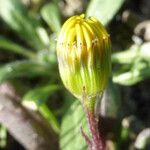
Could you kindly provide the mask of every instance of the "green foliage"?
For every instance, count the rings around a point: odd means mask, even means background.
[[[27,9],[22,5],[20,0],[4,0],[6,1],[0,0],[0,15],[5,22],[15,31],[19,34],[19,36],[23,38],[27,43],[31,44],[34,48],[38,49],[42,49],[44,47],[44,43],[41,41],[40,36],[38,33],[38,30],[43,27],[41,27],[40,24],[35,18],[31,17],[27,11]]]
[[[42,16],[45,21],[49,26],[52,30],[54,32],[59,32],[61,27],[60,18],[60,13],[58,9],[58,6],[56,4],[50,3],[46,5],[42,8],[41,13]]]
[[[61,150],[86,150],[87,148],[85,142],[80,133],[80,127],[82,126],[85,132],[89,134],[88,132],[86,120],[83,109],[79,101],[74,101],[72,97],[67,95],[64,88],[62,88],[62,84],[58,75],[57,63],[55,51],[57,36],[61,27],[61,22],[65,21],[66,17],[62,15],[58,4],[62,0],[54,0],[47,4],[43,1],[34,11],[32,7],[28,7],[23,4],[21,0],[0,0],[0,23],[2,23],[1,29],[2,33],[0,37],[0,60],[2,57],[2,61],[0,64],[0,83],[11,80],[15,81],[19,81],[21,90],[25,84],[27,79],[31,85],[26,86],[30,88],[23,93],[22,100],[23,98],[22,104],[27,107],[39,112],[47,121],[52,128],[60,137],[59,141]],[[112,61],[113,65],[112,76],[113,84],[116,83],[118,87],[109,85],[101,105],[105,110],[106,117],[108,117],[122,120],[121,115],[122,116],[120,91],[121,89],[119,85],[127,86],[131,86],[150,78],[150,44],[149,42],[139,45],[133,42],[129,48],[121,49],[113,53],[112,51]],[[105,25],[109,25],[123,4],[125,0],[91,0],[86,9],[86,16],[94,16],[100,20]],[[5,127],[0,126],[0,148],[6,145],[7,136]],[[130,135],[130,130],[126,129],[121,131],[118,141],[124,141],[128,139]],[[59,108],[51,109],[53,106],[48,105],[47,100],[51,101],[53,96],[58,100],[58,96],[60,104],[55,104]],[[10,57],[12,52],[14,57]],[[117,141],[114,142],[117,146]],[[112,48],[114,46],[112,42]]]
[[[59,89],[60,89],[60,86],[58,85],[54,85],[48,84],[48,85],[35,88],[36,89],[31,90],[26,94],[24,95],[23,100],[22,102],[24,106],[33,110],[39,110],[39,111],[47,120],[50,124],[54,130],[54,131],[58,133],[60,129],[59,128],[59,124],[57,120],[57,119],[53,113],[45,104],[45,103],[48,98],[48,96],[52,95],[55,92]]]
[[[23,99],[23,103],[26,104],[29,102],[30,105],[30,102],[34,102],[38,108],[40,105],[41,105],[45,103],[48,98],[48,96],[49,96],[59,89],[60,89],[60,86],[58,85],[53,85],[49,84],[42,87],[43,86],[41,86],[29,91],[29,92],[24,95]]]
[[[44,64],[38,63],[34,61],[30,61],[24,60],[26,61],[20,61],[9,63],[0,67],[0,83],[6,80],[11,79],[18,77],[24,76],[29,77],[42,76],[40,75],[47,76],[51,74],[47,71],[49,67]]]
[[[1,37],[0,38],[0,48],[8,51],[17,53],[24,56],[28,58],[34,58],[35,55],[33,51],[32,53],[32,51],[21,46],[5,38]]]
[[[97,18],[97,20],[98,18],[101,23],[102,21],[102,24],[106,25],[112,20],[114,16],[120,8],[122,5],[124,1],[125,0],[91,0],[91,1],[88,7],[87,12],[86,11],[87,16],[93,16]]]
[[[150,128],[147,128],[145,129],[139,133],[139,134],[136,139],[135,143],[135,147],[138,149],[144,150],[147,149],[146,147],[148,144],[150,140]]]
[[[149,77],[150,75],[150,54],[149,50],[150,46],[150,43],[146,43],[140,46],[135,45],[133,46],[128,50],[122,51],[124,52],[119,52],[115,54],[112,55],[112,61],[115,63],[121,64],[121,68],[119,71],[115,71],[113,77],[113,81],[116,83],[123,84],[121,85],[126,85],[128,86],[133,85]]]
[[[56,133],[59,133],[60,131],[60,127],[57,119],[53,113],[50,109],[51,108],[48,108],[46,104],[42,104],[38,107],[39,111],[48,122]]]
[[[101,112],[101,116],[102,115],[105,117],[116,118],[120,118],[122,114],[121,113],[121,98],[120,91],[119,87],[110,81],[107,88],[104,92],[102,98],[100,106],[96,106],[99,107],[99,111],[97,112]]]
[[[87,124],[86,119],[83,108],[80,103],[79,101],[75,101],[70,107],[64,116],[63,119],[61,127],[60,138],[60,144],[61,150],[69,150],[73,148],[75,150],[87,150],[87,147],[85,142],[83,138],[80,133],[80,127],[82,126],[85,131],[87,132]]]
[[[33,110],[39,110],[40,113],[45,117],[52,127],[54,131],[58,133],[60,129],[59,124],[57,120],[57,119],[53,113],[45,104],[46,101],[50,95],[51,95],[59,89],[60,89],[60,86],[58,85],[53,85],[49,84],[47,85],[42,87],[42,86],[36,88],[32,90],[31,90],[24,95],[23,99],[22,104],[28,108],[32,109]]]
[[[6,146],[7,142],[7,131],[5,127],[1,125],[0,126],[0,148],[4,148]]]

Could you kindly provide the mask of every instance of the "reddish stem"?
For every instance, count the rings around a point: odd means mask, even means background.
[[[92,146],[91,150],[103,150],[105,149],[104,142],[103,138],[101,137],[98,129],[98,122],[95,120],[94,113],[88,109],[86,111],[87,119],[89,126],[90,131],[92,135],[92,140],[91,138]]]
[[[83,132],[82,127],[81,130],[82,135],[86,142],[89,146],[90,150],[105,150],[105,147],[104,140],[100,134],[99,130],[98,129],[98,123],[95,118],[94,113],[95,97],[91,98],[89,103],[89,101],[88,101],[85,90],[85,87],[83,87],[83,93],[82,97],[83,101],[83,104],[85,111],[88,123],[90,132],[92,136],[92,139],[89,139],[87,135]]]

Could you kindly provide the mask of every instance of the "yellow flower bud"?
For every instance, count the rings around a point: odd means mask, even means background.
[[[63,25],[58,38],[57,47],[57,53],[59,68],[60,75],[63,82],[65,86],[73,95],[79,99],[81,99],[83,95],[83,89],[85,89],[86,97],[91,97],[95,96],[104,90],[106,86],[109,76],[111,68],[110,53],[110,41],[109,36],[107,32],[103,26],[96,18],[92,17],[85,19],[84,14],[79,16],[74,16],[68,19]]]

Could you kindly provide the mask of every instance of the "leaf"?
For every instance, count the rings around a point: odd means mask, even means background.
[[[70,149],[77,150],[87,150],[87,147],[85,142],[83,138],[80,133],[80,127],[82,126],[84,131],[86,131],[88,130],[87,125],[86,118],[82,107],[79,101],[75,101],[71,106],[67,112],[64,116],[62,121],[60,137],[60,146],[61,150],[72,150]]]
[[[30,16],[29,15],[27,9],[22,5],[20,0],[0,0],[0,15],[5,22],[14,30],[24,39],[31,45],[35,48],[38,49],[43,49],[44,45],[45,46],[43,42],[41,40],[37,32],[37,31],[40,26],[39,22],[34,18]]]
[[[7,143],[7,129],[2,125],[0,125],[0,148],[2,148],[2,149],[6,147]]]
[[[123,85],[130,86],[135,84],[141,81],[150,77],[150,62],[146,60],[144,60],[140,55],[140,58],[135,59],[133,64],[132,65],[129,69],[128,71],[122,72],[115,72],[113,75],[113,82]]]
[[[140,46],[136,45],[131,46],[129,49],[122,52],[119,52],[115,54],[113,54],[112,59],[113,62],[116,63],[122,64],[122,65],[119,70],[118,68],[117,71],[114,71],[113,76],[113,82],[116,83],[127,86],[130,86],[142,81],[150,77],[150,54],[149,50],[150,46],[150,43],[145,43]],[[126,70],[122,69],[126,67]]]
[[[133,59],[134,60],[138,57],[139,47],[140,46],[135,45],[131,46],[129,49],[119,52],[117,52],[111,55],[113,56],[111,58],[113,63],[124,64],[132,64],[133,63]]]
[[[43,8],[42,7],[41,14],[43,18],[47,23],[53,31],[54,32],[59,32],[61,27],[60,17],[60,13],[57,5],[53,3],[48,3],[50,4],[46,4]]]
[[[49,39],[50,41],[49,36],[47,32],[44,28],[40,27],[38,27],[37,30],[36,30],[40,39],[45,45],[47,47],[49,47]]]
[[[126,86],[130,86],[142,81],[145,79],[149,78],[150,76],[150,67],[146,67],[141,70],[135,69],[128,72],[124,72],[120,74],[114,74],[113,77],[113,82],[116,83]]]
[[[46,104],[41,104],[43,105],[40,105],[38,109],[39,109],[39,111],[48,122],[56,133],[59,133],[60,131],[60,127],[58,122],[55,116],[52,111],[48,108]]]
[[[35,55],[32,51],[25,48],[11,41],[10,41],[7,39],[0,37],[0,46],[1,50],[4,49],[8,51],[17,53],[22,55],[26,57],[33,58],[34,58]]]
[[[28,108],[32,109],[33,110],[38,110],[47,120],[50,124],[54,130],[54,131],[58,133],[60,130],[58,122],[55,116],[51,110],[46,106],[45,102],[49,96],[55,92],[56,90],[60,89],[60,86],[58,85],[54,85],[48,84],[50,85],[46,85],[42,87],[39,87],[29,91],[28,93],[24,95],[23,99],[22,104]]]
[[[99,111],[101,114],[101,116],[111,118],[117,118],[121,116],[120,113],[121,115],[121,99],[120,90],[118,86],[112,83],[112,81],[109,81],[109,83],[107,89],[104,91],[100,104],[98,113]]]
[[[41,63],[39,63],[32,61],[26,60],[24,61],[20,61],[14,62],[4,65],[0,67],[0,83],[6,80],[14,78],[23,76],[30,77],[42,75],[46,76],[45,75],[49,76],[51,74],[47,71],[51,69],[46,65]]]
[[[122,5],[124,1],[125,0],[91,0],[91,1],[88,7],[87,12],[86,11],[87,16],[93,16],[97,18],[103,25],[107,25],[112,19]]]
[[[136,149],[139,149],[144,150],[149,149],[148,146],[149,148],[150,140],[150,128],[146,128],[144,129],[137,135],[134,145]]]
[[[48,84],[50,85],[46,85],[41,87],[41,86],[36,88],[32,90],[31,90],[24,95],[22,103],[28,107],[32,107],[34,105],[34,109],[35,107],[36,109],[45,102],[50,95],[57,90],[61,89],[60,88],[60,86],[58,85],[52,84],[54,85]],[[33,105],[28,105],[32,103]]]

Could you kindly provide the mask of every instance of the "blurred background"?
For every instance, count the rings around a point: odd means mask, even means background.
[[[58,34],[62,25],[67,18],[73,15],[84,13],[88,16],[94,16],[102,22],[110,35],[112,43],[112,70],[111,79],[96,113],[100,114],[100,119],[99,128],[105,137],[108,150],[150,150],[150,0],[0,0],[0,150],[7,150],[87,150],[87,147],[80,134],[80,127],[83,126],[84,130],[88,132],[86,121],[83,110],[80,104],[64,87],[60,79],[59,75],[55,48]]]

